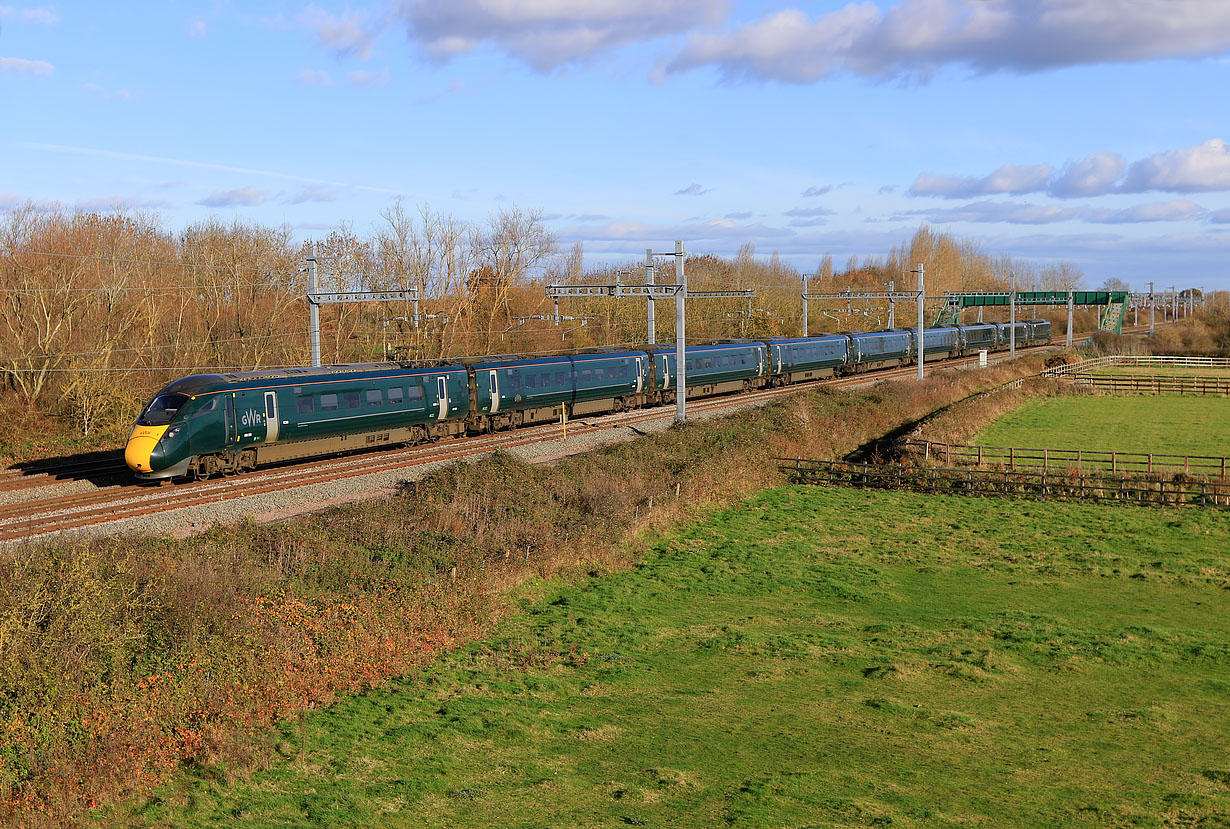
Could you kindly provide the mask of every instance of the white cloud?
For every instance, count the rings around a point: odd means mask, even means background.
[[[1036,205],[1026,202],[1008,202],[980,201],[950,208],[909,211],[892,216],[892,220],[899,221],[923,218],[931,222],[1002,223],[1036,225],[1075,221],[1088,223],[1121,224],[1186,221],[1208,215],[1202,206],[1183,199],[1166,202],[1141,204],[1121,209],[1102,208],[1085,206]]]
[[[267,199],[265,192],[251,186],[247,186],[242,188],[214,191],[204,198],[197,200],[197,204],[209,207],[229,207],[256,206],[264,203]]]
[[[1196,203],[1183,199],[1178,199],[1174,201],[1142,204],[1116,211],[1104,218],[1098,219],[1092,218],[1088,221],[1100,221],[1108,223],[1129,223],[1185,221],[1205,215],[1207,211]]]
[[[612,222],[599,226],[566,227],[559,229],[557,235],[566,242],[579,241],[635,243],[640,246],[651,245],[656,249],[669,250],[676,239],[686,239],[692,250],[697,251],[695,245],[718,241],[729,242],[736,247],[744,241],[789,239],[795,236],[795,232],[788,229],[767,227],[761,223],[745,224],[728,219],[713,219],[698,222],[669,225],[653,225],[637,222]]]
[[[332,85],[332,79],[330,75],[327,71],[310,69],[304,68],[296,77],[296,81],[302,85],[311,86],[328,86]]]
[[[1197,146],[1160,153],[1131,165],[1121,189],[1125,192],[1143,192],[1153,190],[1175,192],[1197,192],[1230,190],[1230,145],[1219,139],[1213,139]]]
[[[0,72],[6,72],[16,74],[28,75],[36,77],[48,77],[54,74],[54,66],[50,63],[44,61],[7,57],[0,57]]]
[[[700,196],[711,192],[711,188],[706,188],[698,183],[693,183],[688,186],[677,191],[672,195]]]
[[[314,31],[318,45],[325,47],[340,57],[357,57],[363,60],[370,58],[375,40],[383,30],[385,21],[368,22],[364,14],[348,12],[338,18],[313,4],[307,6],[300,15],[300,20],[303,25]]]
[[[1213,139],[1196,146],[1158,153],[1128,166],[1122,156],[1108,152],[1094,153],[1077,162],[1069,162],[1056,174],[1050,165],[1004,165],[985,177],[962,177],[929,173],[919,174],[909,191],[909,195],[961,199],[1000,194],[1019,195],[1044,192],[1055,198],[1087,197],[1118,193],[1141,193],[1150,191],[1188,193],[1230,190],[1230,144],[1220,139]]]
[[[926,173],[920,174],[908,193],[915,196],[937,196],[945,198],[968,198],[981,195],[1010,194],[1018,195],[1042,190],[1054,169],[1048,164],[1030,165],[1019,165],[1005,164],[985,177],[979,178],[964,178]]]
[[[1209,216],[1209,221],[1218,224],[1230,224],[1230,208],[1213,211]]]
[[[832,192],[835,188],[831,185],[827,185],[823,186],[810,186],[801,193],[805,197],[818,197]]]
[[[286,200],[291,204],[298,204],[310,202],[328,202],[335,201],[337,197],[337,191],[333,188],[321,186],[309,186],[304,188]]]
[[[1093,153],[1078,162],[1066,164],[1062,170],[1049,182],[1048,191],[1052,195],[1060,198],[1094,196],[1112,192],[1118,179],[1123,175],[1126,163],[1122,156],[1108,152]]]
[[[0,6],[0,22],[9,22],[30,23],[53,26],[59,24],[60,18],[53,8],[19,8],[8,6]]]
[[[924,82],[944,66],[963,66],[979,73],[1007,71],[1024,73],[1077,65],[1220,56],[1230,52],[1230,3],[1218,0],[930,0],[901,0],[883,11],[873,2],[852,3],[811,20],[804,11],[788,8],[721,34],[692,33],[681,51],[660,69],[664,73],[679,72],[702,66],[715,66],[725,78],[810,83],[840,72],[872,78],[915,78]]]
[[[92,83],[88,83],[84,85],[85,89],[98,95],[106,99],[124,102],[131,99],[132,93],[128,90],[120,90],[113,92],[98,84]]]
[[[202,17],[192,17],[189,21],[186,27],[186,32],[190,38],[197,39],[203,39],[207,34],[207,23]]]
[[[835,211],[827,208],[816,207],[814,208],[795,208],[785,211],[783,215],[795,217],[811,217],[835,215]]]
[[[377,72],[370,72],[362,70],[352,71],[347,77],[348,83],[357,86],[382,86],[387,84],[389,80],[389,70],[385,68]]]
[[[0,212],[6,212],[20,208],[27,208],[38,213],[53,212],[61,209],[62,205],[57,202],[49,200],[33,200],[26,197],[21,197],[15,192],[0,193]]]
[[[731,8],[730,0],[589,0],[580,3],[563,0],[452,0],[446,3],[435,0],[403,0],[394,14],[405,22],[409,36],[433,61],[444,62],[488,44],[544,73],[604,51],[635,42],[651,40],[688,31],[695,26],[719,23]]]

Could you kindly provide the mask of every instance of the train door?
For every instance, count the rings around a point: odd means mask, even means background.
[[[783,364],[782,359],[782,347],[779,345],[774,346],[777,365],[774,373],[781,373]]]
[[[661,356],[662,363],[663,389],[668,389],[670,385],[669,361],[666,355]]]
[[[265,413],[266,431],[265,442],[270,443],[274,442],[278,439],[280,423],[278,409],[276,392],[269,391],[265,393]]]
[[[448,415],[448,402],[447,379],[445,376],[438,376],[437,381],[438,407],[438,417],[441,421],[446,419]]]
[[[490,412],[494,414],[498,412],[500,403],[500,397],[498,377],[498,372],[495,370],[489,370],[489,391],[491,402]]]
[[[636,368],[636,393],[641,393],[643,388],[643,362],[641,357],[635,358]]]
[[[237,429],[238,425],[235,412],[234,399],[233,394],[226,398],[226,403],[224,416],[225,426],[225,445],[228,447],[233,446],[237,441]]]

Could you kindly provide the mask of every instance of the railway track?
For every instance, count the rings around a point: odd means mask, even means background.
[[[561,425],[553,423],[405,448],[327,458],[259,470],[239,476],[160,486],[124,481],[121,473],[113,483],[87,492],[35,499],[0,507],[0,542],[20,540],[178,509],[215,504],[244,497],[294,489],[344,479],[481,455],[497,449],[507,449],[561,438]],[[739,394],[688,401],[689,414],[719,412],[749,405],[759,405],[816,386],[851,387],[914,375],[916,367],[911,366]],[[673,418],[674,405],[599,416],[570,422],[569,430],[609,430]],[[27,470],[0,478],[0,488],[37,488],[83,474],[62,466],[36,472]],[[977,364],[975,356],[935,362],[947,370]],[[104,472],[113,468],[103,465],[98,468]],[[1007,359],[1005,354],[991,364]]]

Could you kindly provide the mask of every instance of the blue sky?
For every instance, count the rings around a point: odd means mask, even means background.
[[[83,209],[157,210],[172,230],[211,215],[289,225],[303,239],[344,223],[365,234],[397,199],[477,222],[508,204],[542,211],[564,247],[582,240],[589,257],[632,259],[685,238],[690,251],[730,254],[746,241],[811,270],[822,256],[882,255],[924,223],[980,242],[989,251],[1045,264],[1065,260],[1081,268],[1090,287],[1107,278],[1230,289],[1230,3],[1225,0],[888,0],[847,4],[718,0],[400,0],[349,3],[209,2],[15,4],[0,0],[0,211],[26,201]]]

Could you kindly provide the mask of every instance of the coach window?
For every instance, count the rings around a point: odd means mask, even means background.
[[[606,378],[604,369],[601,367],[597,367],[594,371],[594,377],[595,381],[600,382],[604,382]]]
[[[297,397],[297,410],[298,414],[311,414],[314,410],[314,398],[309,395]]]
[[[551,375],[548,371],[547,373],[543,373],[540,377],[540,384],[542,388],[549,388],[551,385]]]
[[[322,411],[336,411],[338,408],[338,398],[337,394],[322,394],[320,398]]]
[[[366,398],[368,406],[378,406],[383,405],[383,395],[382,390],[378,389],[366,390]]]
[[[705,358],[704,363],[706,369],[712,369],[713,367],[711,358]]]
[[[567,383],[567,377],[566,372],[558,371],[560,372],[555,372],[555,385],[558,387],[564,387]]]
[[[345,408],[358,408],[361,404],[361,396],[359,391],[349,391],[343,393],[342,401]]]
[[[520,393],[522,385],[521,384],[521,377],[517,373],[510,376],[510,391],[514,393]]]
[[[409,402],[421,404],[424,397],[422,387],[418,385],[412,385],[407,388],[407,398]]]
[[[628,366],[626,364],[619,366],[619,379],[627,379],[629,376],[629,371]]]
[[[401,404],[403,401],[403,391],[401,387],[394,387],[387,390],[387,398],[389,404]]]
[[[592,372],[588,369],[584,369],[581,373],[581,382],[584,384],[588,384],[592,382]]]
[[[538,385],[538,375],[530,374],[525,377],[525,385],[527,390],[532,389],[536,389]]]

